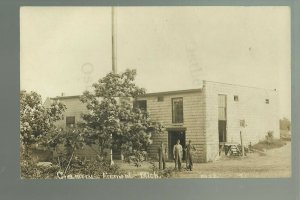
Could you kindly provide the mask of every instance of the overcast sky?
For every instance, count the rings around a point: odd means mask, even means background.
[[[150,92],[197,88],[201,87],[201,81],[206,80],[245,85],[278,90],[280,97],[280,116],[290,118],[291,95],[290,72],[291,61],[290,30],[290,11],[288,7],[118,7],[115,14],[117,61],[118,72],[123,72],[126,68],[137,69],[137,76],[136,83]],[[112,67],[111,55],[111,8],[107,7],[22,7],[20,16],[21,50],[21,64],[20,69],[21,89],[33,90],[41,94],[43,98],[57,96],[63,92],[67,95],[76,95],[80,94],[93,83],[110,72]]]

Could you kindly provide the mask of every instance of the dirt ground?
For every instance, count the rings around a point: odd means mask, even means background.
[[[189,171],[183,170],[179,172],[175,172],[173,178],[274,178],[291,177],[291,143],[287,141],[287,144],[280,148],[274,149],[269,150],[264,152],[264,154],[258,153],[251,153],[244,157],[240,157],[232,158],[226,156],[222,156],[219,160],[209,163],[195,163],[194,166],[193,171]],[[147,172],[151,172],[151,165],[148,163],[144,163],[142,167],[137,168],[131,165],[122,163],[121,168],[127,171],[132,173]],[[173,162],[166,163],[167,168],[175,167]],[[185,163],[183,163],[183,168],[185,168]],[[159,163],[155,163],[157,167]]]

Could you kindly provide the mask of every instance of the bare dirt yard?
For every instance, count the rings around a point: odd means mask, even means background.
[[[263,153],[250,153],[243,157],[232,157],[222,156],[219,160],[209,163],[195,163],[194,166],[193,171],[185,171],[185,164],[183,161],[183,170],[174,172],[171,178],[274,178],[291,177],[291,142],[287,141],[285,145],[279,148],[267,150]],[[138,173],[142,172],[151,172],[151,163],[145,163],[140,167],[137,168],[133,166],[128,164],[122,163],[121,168],[128,172]],[[174,168],[174,163],[168,162],[166,164],[167,168]],[[157,161],[154,165],[158,166]]]
[[[233,158],[223,157],[213,163],[195,164],[193,171],[185,171],[182,173],[176,173],[175,177],[182,178],[180,177],[191,178],[198,177],[207,178],[205,177],[212,178],[268,178],[287,177],[291,177],[291,143],[287,141],[287,144],[280,148],[268,150],[264,154],[258,153],[251,153],[244,157]]]

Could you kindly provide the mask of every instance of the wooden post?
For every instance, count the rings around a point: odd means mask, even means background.
[[[242,156],[244,156],[244,149],[243,140],[242,131],[240,131],[240,136],[241,144],[242,152]]]

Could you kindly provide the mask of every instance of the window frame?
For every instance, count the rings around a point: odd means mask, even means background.
[[[237,102],[239,101],[239,96],[238,95],[234,95],[234,101]]]
[[[66,127],[71,127],[71,124],[73,124],[74,127],[76,123],[76,117],[74,116],[67,116],[65,117],[66,121]],[[69,123],[67,122],[71,120],[67,120],[71,118],[73,118],[72,121],[74,120],[74,123],[73,123]]]
[[[227,121],[227,95],[225,94],[218,94],[218,120],[223,120]],[[224,106],[221,106],[219,102],[220,100],[221,95],[223,98],[224,96]],[[224,119],[221,119],[220,116],[220,109],[223,109],[224,111]]]
[[[134,101],[133,102],[133,107],[136,108],[137,108],[145,112],[147,112],[147,108],[148,110],[147,105],[147,100],[136,100]],[[141,109],[139,102],[145,102],[145,109]]]
[[[163,102],[164,100],[164,96],[157,96],[157,102]]]
[[[171,98],[171,102],[172,108],[171,106],[172,112],[172,123],[175,124],[180,124],[184,123],[184,117],[183,102],[183,97],[174,97],[176,98]],[[182,109],[181,113],[182,111],[182,116],[181,118],[182,120],[178,122],[178,121],[175,120],[176,117],[175,116],[176,111],[174,114],[175,109],[174,108],[174,102],[175,100],[179,100],[180,99],[182,103],[182,107],[181,111]]]
[[[270,99],[266,98],[265,100],[265,104],[270,104]]]

